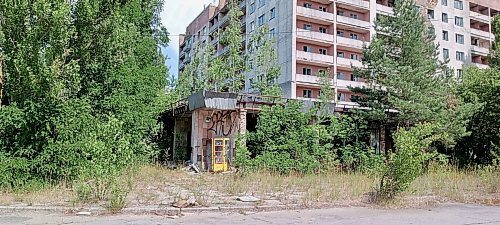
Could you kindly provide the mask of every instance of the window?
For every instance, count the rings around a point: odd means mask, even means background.
[[[304,26],[303,26],[305,30],[312,30],[312,25],[310,24],[304,24]]]
[[[253,32],[255,29],[255,23],[252,21],[250,24],[250,32]]]
[[[358,19],[358,15],[356,14],[351,13],[350,16],[350,18],[357,19]]]
[[[327,8],[322,6],[319,6],[319,11],[327,12]]]
[[[441,5],[446,6],[448,5],[448,0],[441,0]]]
[[[311,75],[311,68],[303,68],[303,75]]]
[[[444,31],[443,29],[442,34],[442,39],[446,41],[449,41],[449,35],[448,31]]]
[[[319,49],[319,53],[323,55],[327,55],[327,50],[325,49]]]
[[[458,34],[456,34],[456,43],[463,44],[464,44],[464,35]]]
[[[343,72],[337,72],[337,79],[344,80],[345,78],[345,76]]]
[[[351,74],[351,79],[349,80],[354,81],[358,81],[358,78],[353,74]]]
[[[352,60],[358,60],[358,55],[356,54],[351,54],[350,57]]]
[[[463,10],[463,1],[461,0],[454,0],[454,8],[456,9]]]
[[[303,97],[306,98],[311,98],[312,96],[312,91],[310,89],[307,89],[303,90]]]
[[[446,13],[442,13],[442,22],[448,23],[448,14]]]
[[[337,57],[344,58],[345,56],[344,52],[337,52]]]
[[[342,16],[344,16],[344,11],[342,11],[338,10],[337,13],[337,15]]]
[[[449,59],[449,49],[444,48],[443,51],[443,58],[445,59]]]
[[[429,19],[434,19],[434,10],[428,9],[427,11],[427,15]]]
[[[461,61],[465,61],[465,56],[464,52],[457,51],[456,54],[456,60]]]
[[[254,13],[256,9],[255,2],[254,2],[252,3],[251,3],[249,12],[250,14]]]
[[[276,15],[276,9],[274,8],[273,7],[270,11],[270,20],[274,19]]]
[[[342,31],[337,31],[337,36],[344,37],[344,32]]]
[[[265,20],[265,15],[262,15],[258,17],[258,25],[261,26],[264,24]]]
[[[272,39],[276,37],[276,33],[275,28],[271,28],[273,29],[270,29],[270,38]]]
[[[463,17],[457,17],[456,15],[455,20],[455,25],[461,27],[463,27],[464,26],[463,21]]]
[[[319,32],[322,33],[327,33],[327,29],[323,27],[319,27]]]
[[[265,5],[265,0],[259,0],[259,8]]]
[[[312,8],[312,4],[308,3],[304,3],[304,7],[307,8]]]
[[[457,69],[457,73],[456,74],[459,79],[461,79],[463,75],[463,70],[461,69]]]
[[[312,52],[312,48],[308,46],[303,46],[303,51],[308,52]]]
[[[351,33],[350,36],[351,40],[352,39],[358,40],[358,35],[353,33]]]
[[[345,95],[347,94],[342,93],[338,93],[337,97],[338,101],[345,101],[346,97]]]

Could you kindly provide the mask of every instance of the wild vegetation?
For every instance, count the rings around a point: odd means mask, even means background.
[[[159,151],[150,141],[150,136],[155,133],[157,115],[163,110],[163,103],[167,97],[164,93],[167,71],[159,47],[168,44],[167,32],[159,22],[159,13],[162,8],[162,1],[154,0],[116,2],[112,1],[88,1],[39,0],[35,1],[4,1],[0,3],[0,53],[2,60],[3,84],[0,115],[0,187],[7,189],[65,181],[83,181],[74,186],[81,194],[92,193],[88,198],[108,199],[118,195],[116,179],[133,160],[148,161]]]
[[[39,0],[34,2],[0,2],[0,88],[0,188],[2,192],[17,193],[33,201],[31,194],[52,188],[66,194],[68,189],[75,196],[73,204],[90,204],[105,201],[112,212],[127,206],[133,195],[138,202],[161,204],[152,189],[171,184],[175,189],[164,188],[171,196],[182,197],[176,185],[188,180],[200,188],[189,192],[200,203],[209,204],[212,188],[222,196],[260,193],[264,196],[272,192],[274,198],[287,203],[334,202],[338,200],[358,200],[375,189],[375,199],[392,199],[403,194],[422,196],[428,194],[465,202],[478,202],[481,193],[498,194],[500,155],[499,121],[500,77],[499,40],[495,40],[489,60],[491,69],[467,68],[460,79],[439,58],[438,46],[434,44],[435,34],[413,1],[395,0],[394,17],[378,17],[375,29],[378,33],[363,54],[363,68],[356,68],[355,76],[366,79],[369,85],[365,88],[353,88],[354,100],[365,109],[340,115],[333,113],[331,101],[336,97],[332,85],[332,70],[316,74],[321,84],[321,94],[313,106],[307,109],[301,101],[279,101],[276,105],[263,107],[260,112],[256,130],[238,138],[235,164],[238,168],[238,174],[186,178],[184,173],[151,166],[137,167],[129,166],[154,163],[161,150],[156,144],[157,118],[166,105],[201,90],[238,92],[247,91],[268,96],[279,96],[281,91],[277,81],[281,73],[275,48],[276,42],[266,25],[259,27],[242,47],[241,13],[235,1],[229,3],[229,24],[218,35],[225,49],[218,53],[211,44],[195,46],[196,54],[174,83],[175,89],[165,92],[167,70],[159,48],[168,45],[168,34],[158,21],[162,0],[136,0],[121,2],[80,0],[75,2]],[[370,142],[370,135],[375,131],[394,140],[394,146],[377,146]],[[493,23],[494,32],[500,36],[500,16]]]

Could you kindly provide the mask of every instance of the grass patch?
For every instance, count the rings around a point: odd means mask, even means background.
[[[119,189],[110,190],[109,198],[86,204],[100,205],[106,207],[112,212],[117,212],[125,207],[138,206],[165,206],[177,201],[195,198],[198,206],[217,206],[243,204],[235,200],[237,196],[248,195],[255,196],[263,200],[260,204],[301,204],[305,206],[313,206],[319,204],[363,205],[372,204],[373,194],[379,183],[379,177],[358,173],[332,172],[328,173],[303,175],[297,174],[282,175],[263,171],[247,174],[218,174],[204,173],[196,175],[189,174],[181,170],[172,170],[159,166],[146,165],[127,172],[119,178]],[[402,207],[408,206],[429,205],[445,201],[494,205],[500,205],[500,171],[489,168],[474,168],[463,170],[451,167],[431,167],[428,172],[418,177],[416,181],[412,183],[410,189],[390,203],[380,203],[380,205]],[[65,185],[43,186],[24,190],[3,190],[0,194],[0,205],[24,204],[29,205],[71,205],[70,200],[75,198],[79,193],[76,188]]]

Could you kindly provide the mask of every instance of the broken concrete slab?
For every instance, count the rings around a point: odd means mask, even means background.
[[[238,201],[245,202],[256,202],[260,201],[260,199],[256,197],[252,196],[241,196],[237,198]]]

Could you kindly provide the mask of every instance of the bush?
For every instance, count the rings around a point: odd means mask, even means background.
[[[264,107],[260,113],[256,131],[248,134],[249,151],[255,158],[250,161],[239,161],[246,162],[250,166],[257,169],[264,169],[284,173],[295,171],[302,173],[310,173],[328,170],[336,166],[336,158],[331,141],[332,136],[328,129],[327,125],[312,123],[314,112],[304,113],[300,102],[292,101],[284,105],[277,105],[270,107]],[[249,157],[241,156],[245,158]]]
[[[422,163],[427,159],[428,154],[425,154],[431,144],[436,138],[433,134],[434,126],[430,124],[420,124],[408,130],[402,129],[398,130],[395,135],[395,144],[397,149],[396,153],[390,155],[385,172],[381,180],[381,184],[378,196],[382,199],[393,199],[398,194],[405,191],[419,175],[422,169]]]
[[[368,147],[360,143],[352,145],[347,145],[341,148],[339,152],[340,156],[340,161],[344,169],[366,173],[372,175],[378,175],[383,173],[384,167],[384,156],[380,154],[375,153],[374,149]]]

